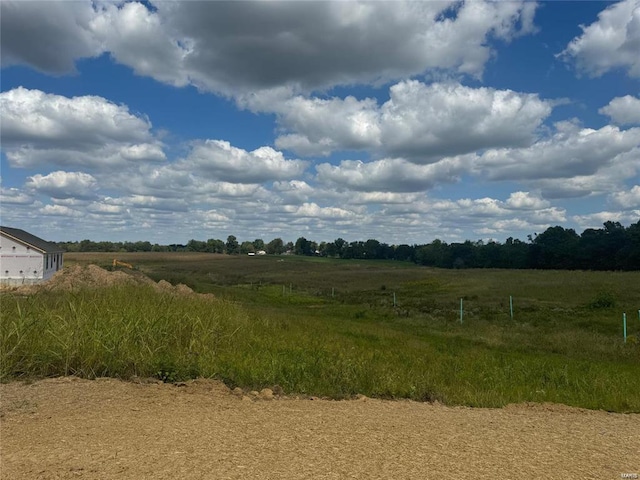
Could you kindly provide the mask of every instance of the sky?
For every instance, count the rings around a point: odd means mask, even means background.
[[[524,239],[557,224],[580,232],[613,220],[627,226],[640,220],[640,0],[614,2],[356,1],[18,1],[0,1],[1,223],[53,241],[148,241],[167,244],[235,235],[240,241],[305,238],[316,241],[376,239],[389,244]]]

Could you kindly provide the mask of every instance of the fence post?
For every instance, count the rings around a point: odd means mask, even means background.
[[[627,324],[626,313],[623,313],[623,331],[624,341],[626,344],[627,338]]]
[[[461,297],[460,302],[460,322],[462,325],[463,321],[463,300]]]
[[[510,298],[510,316],[512,321],[514,317],[513,312],[513,300],[511,295]]]

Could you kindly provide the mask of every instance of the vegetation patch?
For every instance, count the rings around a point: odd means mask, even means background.
[[[597,295],[588,305],[589,308],[594,309],[607,309],[615,307],[615,296],[612,292],[608,291],[600,291]]]
[[[309,261],[276,257],[248,258],[180,254],[164,255],[161,263],[152,255],[134,257],[122,259],[136,266],[135,276],[145,273],[157,280],[169,271],[181,281],[187,279],[204,295],[148,280],[59,290],[41,289],[28,295],[18,292],[3,292],[0,331],[0,373],[2,380],[63,375],[128,377],[152,377],[171,382],[197,377],[219,378],[230,385],[253,391],[279,384],[286,392],[346,399],[360,393],[371,397],[437,400],[451,404],[495,407],[520,402],[557,402],[581,407],[627,412],[640,412],[640,347],[632,339],[640,334],[640,321],[629,316],[627,344],[622,339],[621,313],[638,311],[640,292],[628,286],[640,284],[640,273],[475,270],[457,271],[404,266],[396,269],[387,262],[375,262]],[[614,293],[615,307],[584,308],[604,291]],[[85,262],[84,256],[68,256],[68,264]],[[228,271],[235,272],[227,284],[222,281]],[[464,298],[462,323],[460,319],[460,298]],[[513,296],[513,318],[508,297]],[[217,275],[215,284],[209,280],[212,273]]]

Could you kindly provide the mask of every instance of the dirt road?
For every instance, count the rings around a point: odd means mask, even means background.
[[[1,479],[13,479],[410,479],[621,479],[626,474],[640,474],[640,416],[581,410],[555,405],[520,405],[497,409],[456,408],[405,401],[366,400],[336,401],[271,397],[268,391],[258,396],[235,394],[219,383],[201,380],[179,386],[102,380],[90,381],[62,377],[26,385],[18,383],[0,385]]]

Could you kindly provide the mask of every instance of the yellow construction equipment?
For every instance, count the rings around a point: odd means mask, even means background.
[[[120,261],[116,259],[114,259],[113,262],[113,266],[114,268],[118,266],[118,265],[124,267],[131,269],[135,268],[131,265],[131,264]]]

